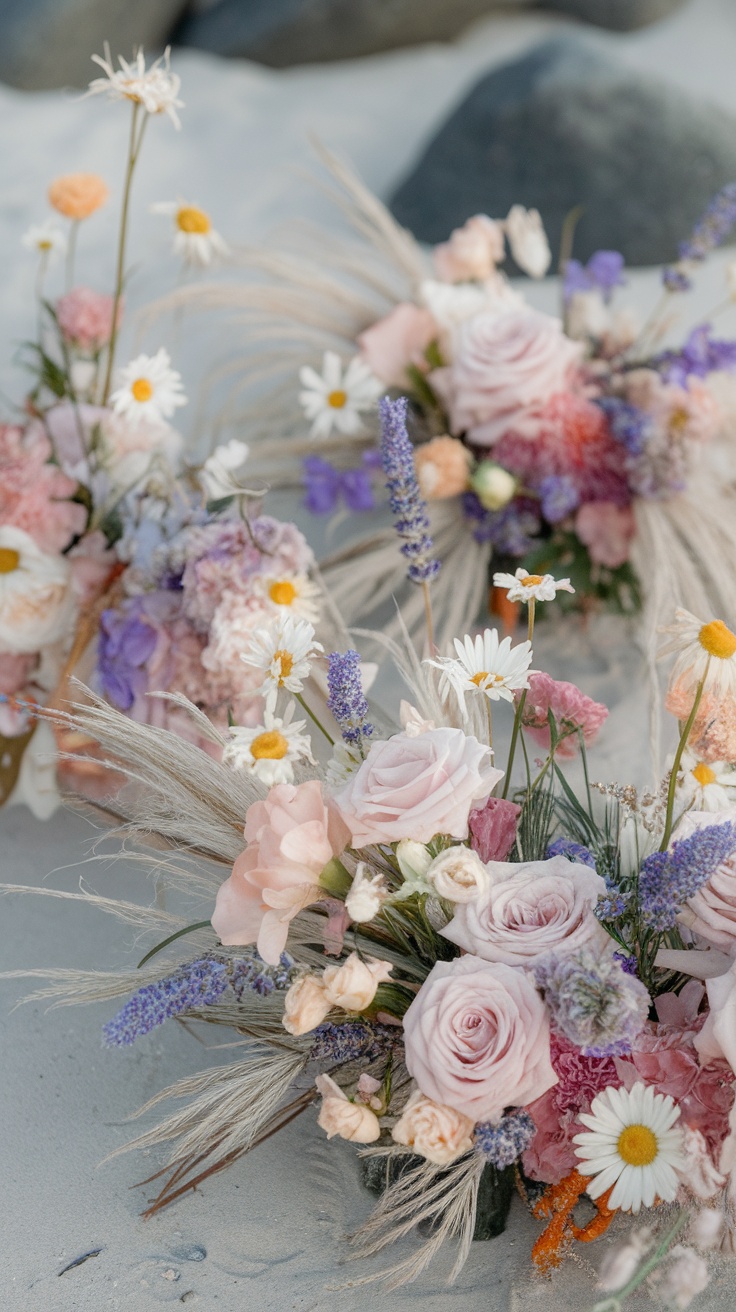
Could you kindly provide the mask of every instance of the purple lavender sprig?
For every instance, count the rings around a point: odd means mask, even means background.
[[[333,652],[329,654],[327,679],[329,695],[327,705],[338,724],[344,741],[362,750],[363,740],[374,734],[374,726],[368,722],[369,707],[363,689],[360,672],[360,656],[356,650],[351,649],[344,653]]]
[[[403,1031],[397,1027],[355,1019],[338,1025],[327,1021],[316,1028],[312,1035],[311,1059],[320,1062],[344,1064],[358,1060],[370,1061],[395,1048],[402,1041]]]
[[[538,1129],[530,1114],[521,1108],[503,1116],[498,1124],[480,1123],[475,1126],[474,1135],[475,1148],[487,1161],[501,1170],[513,1164],[530,1145]]]
[[[433,542],[429,532],[430,524],[426,504],[421,495],[415,471],[413,447],[407,431],[407,398],[401,397],[394,401],[384,397],[379,404],[382,431],[381,454],[391,510],[395,518],[395,528],[403,543],[400,549],[409,562],[407,576],[413,583],[426,584],[436,577],[440,569],[440,563],[434,556]]]
[[[680,262],[701,262],[723,243],[736,223],[736,183],[728,183],[713,197],[696,223],[689,238],[679,244],[678,253]],[[681,291],[690,289],[691,283],[685,271],[675,265],[663,268],[663,283],[671,291]]]
[[[638,887],[641,916],[645,925],[657,932],[664,932],[674,927],[679,911],[715,873],[719,865],[733,855],[736,848],[736,823],[727,822],[709,826],[674,844],[671,850],[656,852],[645,858],[641,867]]]

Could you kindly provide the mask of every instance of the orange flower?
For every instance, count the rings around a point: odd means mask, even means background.
[[[59,177],[50,184],[48,192],[48,199],[53,208],[69,219],[78,221],[89,217],[105,203],[109,195],[109,190],[103,179],[97,174],[79,172]]]
[[[414,457],[418,481],[423,497],[432,500],[455,496],[466,490],[469,485],[470,454],[460,441],[444,434],[417,448]]]

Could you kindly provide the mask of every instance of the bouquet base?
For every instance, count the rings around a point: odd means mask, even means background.
[[[505,1231],[515,1185],[513,1167],[500,1171],[489,1163],[483,1170],[479,1186],[475,1227],[473,1235],[473,1241],[494,1239]],[[380,1196],[388,1186],[396,1182],[404,1173],[420,1164],[423,1159],[415,1155],[406,1155],[399,1158],[367,1157],[360,1159],[364,1185],[373,1193]],[[431,1223],[425,1223],[419,1226],[420,1232],[431,1228]]]

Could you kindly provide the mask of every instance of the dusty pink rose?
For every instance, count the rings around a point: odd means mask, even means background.
[[[481,313],[461,323],[455,333],[452,365],[431,372],[431,382],[447,405],[452,431],[456,434],[466,433],[472,443],[490,447],[510,431],[524,438],[534,438],[539,430],[543,408],[553,395],[568,389],[581,358],[581,346],[565,337],[559,320],[535,310],[527,308],[500,314]]]
[[[406,387],[408,365],[425,368],[424,351],[438,333],[438,326],[430,312],[409,302],[399,304],[382,319],[360,334],[357,339],[361,356],[374,375],[387,386]]]
[[[502,225],[482,213],[469,218],[463,226],[453,230],[449,240],[434,247],[433,260],[438,278],[444,282],[481,281],[490,277],[495,271],[495,266],[503,261],[505,254],[504,230]]]
[[[573,951],[582,947],[605,949],[610,940],[594,913],[595,904],[605,893],[605,881],[593,871],[558,855],[545,861],[518,864],[493,862],[487,867],[491,876],[491,887],[474,901],[456,905],[454,918],[441,932],[443,936],[482,959],[514,966],[527,966],[549,952]]]
[[[0,524],[21,529],[33,538],[39,548],[47,554],[55,554],[65,549],[75,535],[83,532],[87,517],[84,507],[69,500],[77,491],[77,483],[56,465],[49,462],[53,453],[48,437],[40,424],[33,423],[25,430],[13,425],[0,425]]]
[[[339,820],[326,808],[320,782],[309,781],[298,785],[277,785],[271,789],[266,799],[252,804],[248,809],[245,826],[246,848],[234,865],[232,874],[218,889],[212,924],[222,943],[228,945],[257,943],[259,954],[270,964],[277,964],[285,946],[290,922],[299,911],[319,898],[319,877],[326,864],[344,849],[348,836]]]
[[[587,503],[578,510],[575,521],[576,534],[587,548],[591,558],[595,563],[614,569],[625,563],[629,559],[631,541],[636,531],[635,519],[630,506],[620,507],[613,502],[596,501]]]
[[[437,962],[403,1019],[407,1068],[423,1094],[437,1103],[453,1108],[475,1122],[497,1121],[507,1107],[525,1105],[537,1098],[558,1081],[550,1060],[550,1034],[547,1012],[542,1000],[526,972],[466,955],[449,962]]]
[[[450,1107],[439,1105],[415,1089],[407,1103],[401,1116],[392,1129],[392,1137],[395,1142],[412,1148],[416,1153],[432,1163],[443,1166],[448,1165],[473,1147],[473,1137],[474,1121]]]
[[[580,747],[579,730],[587,747],[593,742],[608,715],[608,709],[587,696],[574,684],[563,681],[556,681],[544,672],[532,672],[529,676],[529,686],[526,697],[522,721],[530,736],[540,747],[549,750],[551,743],[548,712],[552,711],[559,740],[556,756],[568,759],[574,757]]]
[[[485,801],[503,773],[492,766],[489,749],[459,729],[439,727],[414,736],[402,732],[385,741],[372,745],[364,762],[333,799],[352,836],[352,847],[361,848],[376,843],[392,843],[408,837],[424,844],[439,833],[463,840],[468,834],[468,816],[474,804]]]
[[[723,862],[687,903],[678,917],[691,931],[733,955],[736,951],[736,853]],[[716,813],[703,811],[687,811],[673,833],[671,846],[692,836],[696,832],[719,824],[736,821],[736,807],[731,806]]]
[[[483,862],[505,861],[514,846],[518,820],[521,810],[519,805],[508,800],[496,797],[490,797],[483,807],[472,811],[469,817],[470,840],[472,849],[477,852]]]
[[[57,301],[56,310],[59,326],[65,339],[84,350],[96,353],[110,340],[113,317],[113,299],[111,295],[102,294],[83,286],[72,288]],[[119,303],[117,318],[118,327],[121,320],[123,307]]]

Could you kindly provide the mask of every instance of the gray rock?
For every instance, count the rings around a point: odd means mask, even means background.
[[[444,41],[456,37],[468,24],[498,9],[529,8],[535,0],[219,0],[201,12],[187,16],[174,36],[179,43],[226,55],[250,58],[275,67],[361,56],[397,47],[432,41]],[[647,24],[678,7],[684,0],[541,0],[542,6],[568,13],[604,27],[626,30]]]
[[[102,54],[104,42],[109,41],[114,57],[119,53],[129,59],[135,47],[142,45],[147,52],[163,48],[174,25],[186,6],[186,0],[0,0],[0,80],[19,88],[34,90],[69,86],[83,88],[96,73],[90,57],[94,53]]]
[[[395,193],[391,205],[396,218],[424,242],[439,242],[474,212],[502,218],[514,202],[540,209],[554,251],[558,250],[563,219],[577,205],[585,207],[575,235],[575,254],[585,260],[597,249],[619,249],[631,265],[649,265],[672,259],[708,200],[723,185],[736,179],[736,120],[709,103],[688,99],[680,90],[644,76],[596,50],[578,36],[560,36],[481,79],[436,135],[416,167]]]

